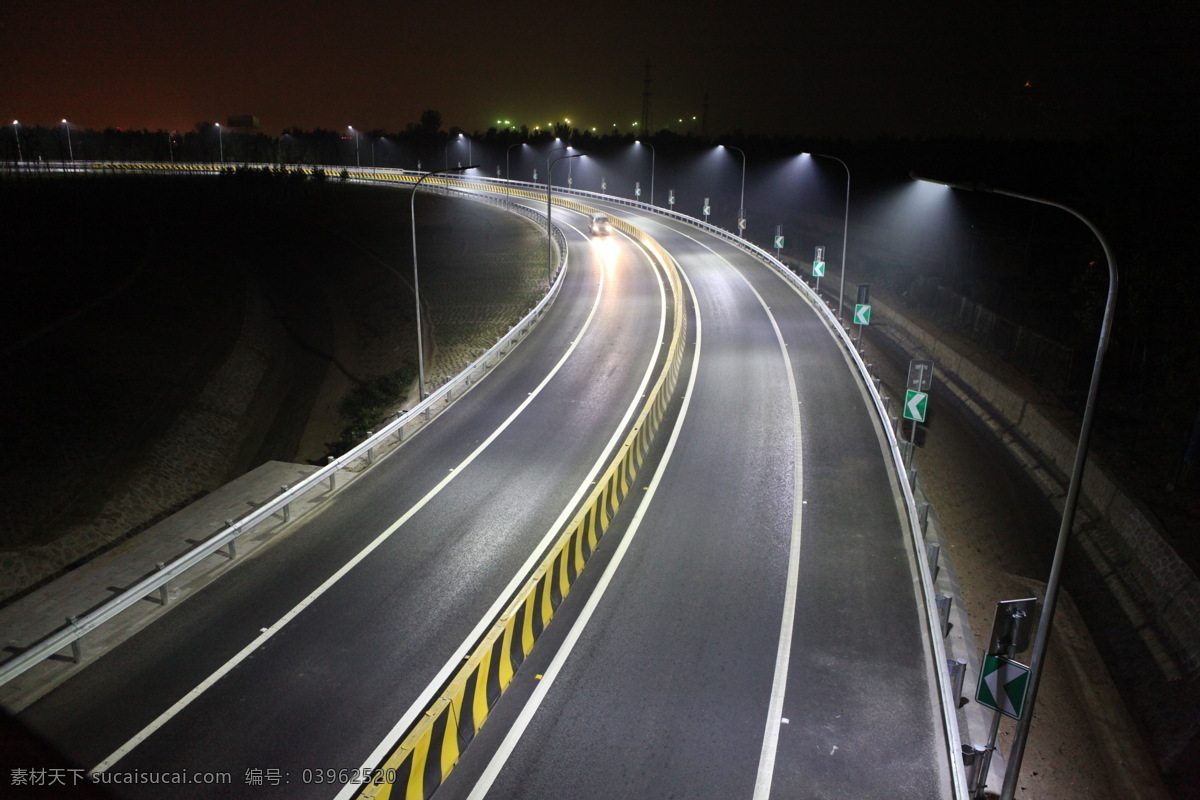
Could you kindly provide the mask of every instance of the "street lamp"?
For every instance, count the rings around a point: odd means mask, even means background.
[[[913,172],[911,178],[961,189],[994,193],[1060,209],[1072,215],[1085,224],[1100,243],[1106,259],[1108,271],[1108,291],[1085,408],[1066,500],[1064,506],[1049,578],[1047,583],[1042,615],[1031,657],[1026,704],[1017,722],[1000,800],[1013,800],[1032,717],[1057,601],[1062,564],[1068,539],[1071,532],[1084,470],[1103,361],[1110,337],[1118,283],[1117,263],[1103,234],[1084,216],[1068,206],[1049,200],[985,186],[957,184],[925,178]]]
[[[19,121],[14,119],[12,123],[14,131],[14,136],[17,148],[17,160],[18,166],[23,159],[21,151],[19,136]]]
[[[553,243],[551,219],[552,173],[553,166],[562,160],[582,157],[582,154],[563,155],[552,159],[554,153],[572,149],[569,144],[565,147],[559,148],[550,151],[547,158],[547,216],[548,254],[548,288],[552,284],[553,268]]]
[[[68,122],[64,117],[61,121],[65,129],[68,146],[69,160],[73,161],[73,149],[70,136],[70,127]]]
[[[215,123],[215,127],[217,128],[218,132],[219,143],[220,161],[223,165],[224,162],[223,153],[223,140],[222,131],[220,123]]]
[[[843,322],[843,300],[847,260],[846,253],[848,230],[848,217],[850,193],[850,172],[847,165],[840,158],[829,155],[809,153],[810,157],[817,157],[826,158],[837,161],[845,169],[847,178],[846,187],[845,207],[843,233],[843,240],[842,261],[840,273],[838,305],[838,320]]]
[[[410,204],[413,250],[413,286],[416,303],[416,318],[419,376],[419,400],[425,399],[425,375],[424,368],[422,318],[419,290],[416,237],[415,208],[415,199],[419,185],[426,179],[435,175],[447,173],[460,173],[476,167],[472,166],[451,168],[429,172],[417,179],[413,187]]]
[[[745,219],[744,194],[746,163],[746,156],[743,150],[735,146],[720,145],[728,149],[736,150],[741,154],[743,163],[741,186],[741,196],[739,208],[738,233],[740,237],[744,238]]]
[[[361,164],[359,146],[359,132],[352,126],[348,126],[348,128],[354,135],[356,154],[356,167],[361,169]]]
[[[651,179],[650,201],[650,205],[654,207],[654,187],[655,165],[655,158],[656,152],[654,147],[647,142],[646,141],[646,146],[650,147],[652,154]],[[644,144],[639,140],[635,140],[635,144]]]

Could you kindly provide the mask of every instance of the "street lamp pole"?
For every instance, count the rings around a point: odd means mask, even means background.
[[[646,146],[650,147],[652,154],[651,181],[650,200],[650,205],[654,207],[654,189],[655,167],[655,160],[656,152],[654,147],[649,142],[645,142]],[[635,140],[635,144],[644,144],[639,140]]]
[[[14,136],[17,148],[17,160],[18,166],[22,160],[23,160],[19,137],[19,121],[14,119],[12,124],[14,131]]]
[[[413,287],[416,305],[416,324],[417,332],[419,379],[418,387],[420,400],[426,399],[423,345],[422,314],[419,287],[416,236],[415,207],[415,199],[419,185],[426,179],[435,175],[447,173],[459,173],[476,167],[472,166],[450,168],[430,172],[423,175],[415,182],[410,200],[411,224],[411,231],[413,246]]]
[[[551,219],[552,173],[553,166],[562,160],[582,157],[582,154],[563,155],[553,159],[553,154],[571,149],[570,144],[568,146],[551,150],[547,158],[547,216],[548,254],[548,287],[552,285],[553,275],[553,243]]]
[[[738,231],[739,237],[744,238],[744,222],[745,218],[744,197],[745,176],[746,168],[746,156],[743,150],[735,146],[724,145],[729,149],[736,150],[741,154],[743,163],[741,186],[741,192],[739,210],[739,220]]]
[[[70,135],[70,126],[67,120],[63,117],[62,122],[65,130],[68,146],[69,160],[73,161],[73,148]]]
[[[990,192],[1060,209],[1075,217],[1086,225],[1099,242],[1104,253],[1108,270],[1108,290],[1089,388],[1071,476],[1045,595],[1042,613],[1031,657],[1027,699],[1020,718],[1017,722],[1000,800],[1013,800],[1030,727],[1058,597],[1062,565],[1078,502],[1087,455],[1103,361],[1110,337],[1118,283],[1117,263],[1109,245],[1102,233],[1083,215],[1071,208],[1055,201],[979,185],[964,185],[933,180],[911,173],[914,179],[962,189]]]
[[[359,133],[353,126],[348,126],[348,128],[354,135],[356,154],[356,167],[361,168]]]
[[[842,262],[840,272],[838,304],[838,321],[844,321],[843,302],[847,259],[846,254],[848,231],[848,218],[850,195],[850,172],[847,165],[840,158],[829,155],[812,153],[811,156],[826,158],[837,161],[845,169],[847,178],[846,185],[845,208],[844,216]]]
[[[222,129],[220,123],[215,123],[215,125],[218,130],[219,145],[220,159],[220,163],[224,164],[223,151],[223,142]]]

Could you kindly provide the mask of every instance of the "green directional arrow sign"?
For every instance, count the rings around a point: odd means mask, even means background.
[[[777,249],[782,249],[784,246],[784,236],[780,235],[774,236],[774,247]]]
[[[976,696],[977,702],[1014,719],[1020,719],[1025,703],[1027,694],[1030,668],[1002,656],[990,655],[985,657],[980,673]]]
[[[813,272],[812,270],[813,277],[824,277],[826,266],[824,261],[814,260],[813,265]]]
[[[870,325],[871,310],[871,306],[866,304],[856,304],[855,307],[853,319],[854,324],[865,325]]]
[[[912,390],[906,390],[906,396],[903,411],[903,418],[923,423],[925,421],[928,398],[928,393]]]

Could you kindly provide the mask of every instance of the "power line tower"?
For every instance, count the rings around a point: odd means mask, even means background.
[[[650,136],[650,109],[651,87],[651,67],[649,57],[645,62],[645,68],[644,87],[641,122],[641,136]]]

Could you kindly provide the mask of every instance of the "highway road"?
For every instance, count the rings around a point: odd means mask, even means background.
[[[557,643],[534,656],[517,691],[510,692],[438,794],[438,798],[651,797],[728,798],[951,798],[950,771],[910,537],[874,418],[845,355],[813,310],[785,283],[738,249],[680,224],[642,217],[636,221],[676,257],[695,294],[696,353],[679,426],[637,514],[589,596],[566,599],[576,607],[558,618]]]
[[[635,415],[661,363],[671,310],[660,274],[641,249],[620,235],[594,243],[579,231],[585,223],[573,212],[554,215],[569,237],[569,262],[565,283],[552,311],[514,352],[460,401],[281,540],[257,554],[22,713],[21,718],[79,764],[110,776],[225,773],[231,781],[179,789],[186,797],[331,797],[337,776],[368,764],[411,723],[532,566],[587,490]],[[119,797],[161,797],[162,785],[126,783]]]
[[[651,454],[656,471],[640,478],[588,569],[437,797],[949,798],[951,771],[910,534],[877,422],[848,358],[807,300],[741,250],[681,223],[615,206],[611,211],[645,229],[676,257],[689,286],[689,353],[672,421]],[[187,797],[332,797],[344,788],[338,774],[377,764],[426,704],[572,512],[629,421],[661,358],[669,308],[660,275],[623,236],[593,243],[576,231],[569,234],[571,263],[563,294],[538,328],[490,377],[315,516],[26,711],[21,717],[82,764],[117,772],[228,772],[232,785],[188,786]],[[122,786],[120,797],[161,797],[161,786]],[[577,214],[555,211],[555,218],[582,227]]]

